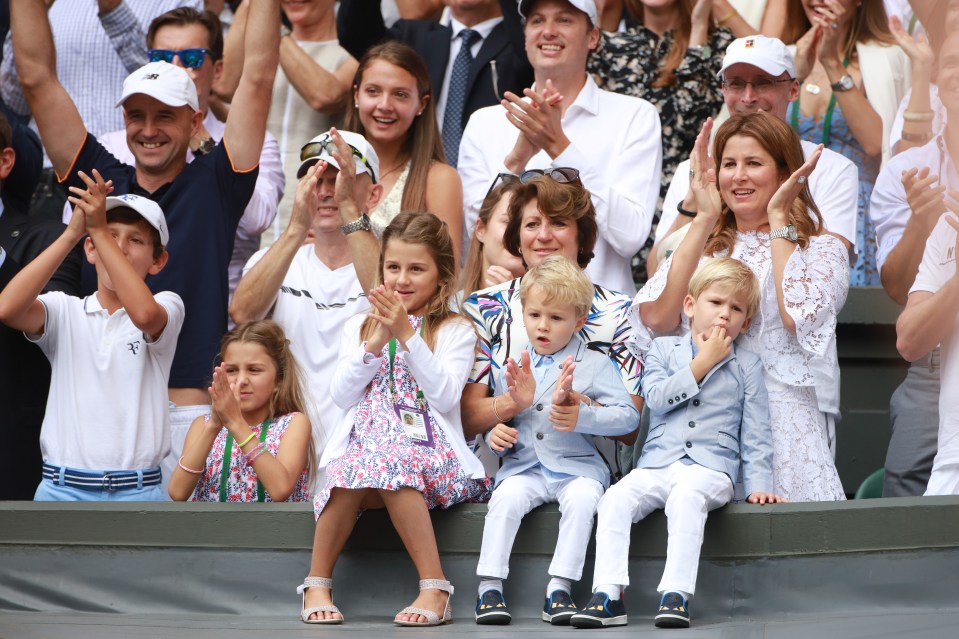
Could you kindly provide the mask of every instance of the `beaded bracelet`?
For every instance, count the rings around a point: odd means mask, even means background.
[[[253,464],[257,458],[263,454],[269,452],[264,443],[256,449],[256,450],[248,459],[247,464],[252,467]]]
[[[244,464],[248,465],[252,465],[252,461],[255,456],[266,448],[265,442],[261,442],[247,453],[241,455],[241,460]]]
[[[931,140],[933,136],[932,132],[919,133],[915,134],[910,133],[903,131],[901,134],[901,138],[906,141],[916,143],[925,143]]]
[[[181,455],[178,461],[178,466],[183,470],[191,474],[196,474],[198,475],[203,473],[203,470],[197,470],[191,469],[187,467],[183,464],[183,460],[184,456]]]

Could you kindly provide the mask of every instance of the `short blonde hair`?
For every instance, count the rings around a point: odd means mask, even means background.
[[[747,313],[747,319],[752,318],[758,310],[761,292],[758,279],[750,268],[738,260],[727,257],[709,258],[698,266],[690,280],[688,292],[690,296],[696,299],[709,287],[717,284],[729,286],[735,291],[746,296]]]
[[[567,258],[559,255],[551,255],[543,260],[540,264],[530,269],[522,278],[520,290],[520,300],[524,304],[531,289],[536,285],[544,295],[547,303],[571,304],[579,317],[585,317],[591,309],[594,297],[594,286],[585,272]]]

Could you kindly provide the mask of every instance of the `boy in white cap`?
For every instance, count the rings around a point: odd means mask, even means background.
[[[237,323],[269,317],[280,325],[290,340],[292,353],[309,380],[309,411],[318,456],[329,437],[323,426],[336,424],[340,409],[330,400],[329,383],[336,365],[343,321],[369,309],[366,293],[357,276],[360,260],[354,259],[367,253],[375,270],[379,250],[376,239],[370,231],[365,213],[377,204],[383,189],[378,183],[379,161],[371,145],[360,134],[332,129],[308,141],[300,151],[301,164],[297,173],[299,180],[289,224],[273,245],[254,254],[246,265],[230,306],[231,317]]]
[[[163,212],[154,201],[134,195],[106,197],[111,188],[95,169],[92,177],[78,173],[88,189],[70,187],[70,200],[75,206],[71,222],[58,239],[26,267],[0,292],[0,320],[36,343],[52,363],[51,383],[40,438],[43,457],[43,478],[34,497],[39,501],[162,501],[160,462],[170,449],[167,402],[167,382],[185,310],[179,296],[171,292],[151,293],[144,280],[149,275],[159,273],[167,263],[169,234]],[[97,268],[98,292],[83,299],[57,292],[40,293],[48,280],[76,243],[88,232],[84,247],[87,260]]]

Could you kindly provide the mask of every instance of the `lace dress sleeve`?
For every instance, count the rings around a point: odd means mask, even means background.
[[[662,293],[666,286],[668,273],[672,263],[672,255],[669,255],[660,265],[656,272],[637,293],[634,298],[627,318],[632,329],[630,338],[626,341],[626,345],[636,358],[643,360],[655,338],[664,336],[653,333],[643,322],[640,315],[640,304],[657,300]],[[689,331],[688,318],[680,312],[681,321],[674,334],[683,335]]]
[[[786,311],[796,324],[796,338],[804,351],[817,357],[825,356],[829,345],[835,337],[837,318],[846,300],[849,284],[849,266],[847,250],[835,236],[822,235],[810,238],[810,242],[805,250],[796,250],[790,257],[785,269],[783,280],[783,295]]]

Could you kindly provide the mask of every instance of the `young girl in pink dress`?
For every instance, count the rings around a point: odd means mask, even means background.
[[[385,507],[420,575],[420,596],[396,616],[395,623],[408,626],[433,626],[451,621],[449,598],[454,589],[444,577],[428,510],[467,501],[486,501],[491,486],[482,466],[466,445],[460,418],[460,399],[473,362],[476,337],[469,322],[451,310],[450,300],[458,288],[451,240],[447,225],[431,213],[401,213],[384,230],[377,285],[370,293],[371,314],[352,318],[346,325],[340,351],[340,361],[331,384],[332,399],[350,413],[332,434],[320,464],[325,470],[325,482],[313,500],[317,521],[309,576],[298,590],[304,594],[303,622],[337,624],[344,620],[331,598],[333,568],[361,509]]]
[[[212,414],[194,419],[187,434],[182,455],[170,481],[168,494],[175,500],[210,501],[250,502],[277,501],[305,501],[309,499],[309,468],[313,453],[310,422],[303,412],[304,402],[296,364],[290,351],[288,341],[279,325],[269,319],[242,324],[226,335],[221,342],[222,362],[215,368],[210,392],[213,408]]]

